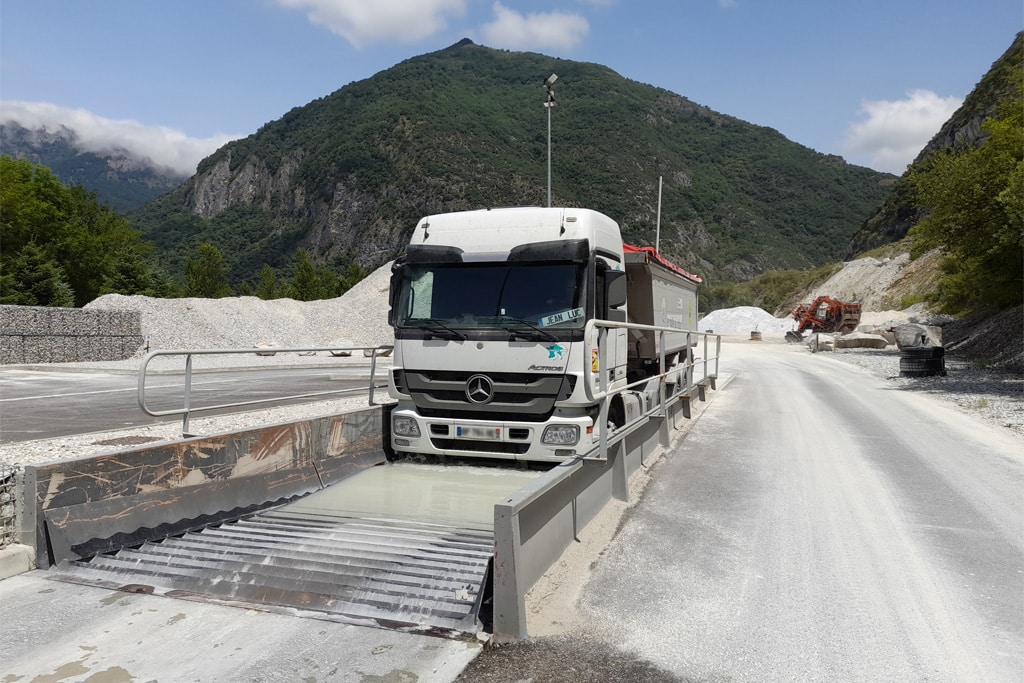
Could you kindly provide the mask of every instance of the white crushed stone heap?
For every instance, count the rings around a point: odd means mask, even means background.
[[[393,343],[393,333],[387,322],[387,303],[391,264],[388,263],[370,274],[342,296],[334,299],[306,302],[289,299],[262,300],[256,297],[246,297],[161,299],[136,295],[107,294],[98,298],[85,307],[91,309],[140,310],[143,337],[148,337],[151,349],[203,349],[244,348],[265,344],[281,347],[373,346]]]
[[[698,322],[698,332],[712,332],[729,336],[735,336],[740,335],[748,337],[753,330],[759,332],[764,336],[773,336],[784,337],[786,332],[795,329],[797,323],[791,317],[777,318],[759,307],[747,306],[714,310]]]

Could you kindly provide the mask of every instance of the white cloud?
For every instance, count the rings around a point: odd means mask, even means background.
[[[63,127],[74,133],[73,144],[81,151],[102,154],[123,154],[154,167],[189,176],[195,173],[198,162],[226,143],[241,136],[219,135],[208,138],[193,138],[180,131],[161,126],[148,126],[132,120],[115,120],[102,117],[83,109],[70,109],[47,103],[15,101],[2,101],[0,105],[0,123],[14,122],[31,130],[44,129],[51,133],[59,133]]]
[[[305,11],[311,23],[322,25],[354,46],[359,48],[373,42],[391,40],[410,43],[432,35],[445,27],[447,15],[462,15],[465,11],[465,0],[383,0],[379,2],[364,0],[276,0],[279,5],[286,8]]]
[[[905,99],[893,101],[882,100],[862,102],[861,112],[867,116],[866,120],[851,124],[842,143],[843,150],[849,154],[865,157],[870,167],[900,175],[952,115],[962,105],[963,99],[956,97],[943,98],[928,90],[915,90],[907,93]]]
[[[582,42],[589,32],[589,24],[585,18],[577,14],[559,12],[539,13],[524,15],[506,7],[497,1],[493,7],[496,20],[482,26],[483,39],[486,44],[492,47],[514,49],[537,49],[570,50]]]

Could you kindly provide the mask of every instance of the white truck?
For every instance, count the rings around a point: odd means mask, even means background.
[[[574,208],[508,208],[432,215],[419,221],[403,258],[394,263],[390,288],[389,322],[394,329],[395,347],[389,390],[396,402],[385,427],[391,458],[411,453],[439,456],[484,457],[537,461],[559,461],[592,451],[600,436],[598,388],[613,390],[658,374],[663,366],[670,371],[669,381],[682,382],[692,357],[688,331],[696,331],[698,276],[690,275],[658,255],[653,249],[624,246],[617,223],[597,211]],[[614,396],[605,429],[615,430],[656,399],[657,378]],[[594,327],[593,320],[628,322],[679,329],[663,337],[652,330]]]

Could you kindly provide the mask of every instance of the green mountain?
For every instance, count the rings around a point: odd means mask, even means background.
[[[999,103],[1018,95],[1012,74],[1024,68],[1024,32],[1018,32],[1008,50],[998,59],[966,98],[961,106],[930,141],[894,185],[892,193],[855,233],[846,251],[846,258],[901,239],[924,216],[924,209],[919,203],[909,176],[924,167],[925,163],[936,154],[951,150],[977,148],[987,139],[981,128],[982,123],[994,114]]]
[[[24,159],[48,167],[67,186],[81,186],[94,194],[100,202],[121,213],[127,213],[164,194],[181,184],[188,177],[155,169],[151,164],[134,159],[126,153],[101,154],[83,151],[76,145],[74,132],[66,128],[55,132],[44,130],[31,130],[15,122],[0,124],[0,152],[17,159]]]
[[[355,261],[370,269],[399,254],[418,218],[431,213],[484,207],[546,204],[547,113],[542,82],[556,72],[556,106],[551,112],[553,205],[590,206],[618,220],[628,242],[650,244],[655,242],[659,175],[664,179],[660,240],[662,252],[712,280],[744,280],[767,269],[808,267],[840,259],[854,232],[888,195],[894,176],[849,164],[787,140],[779,132],[712,111],[671,92],[623,78],[604,66],[487,48],[465,40],[446,49],[414,58],[291,111],[248,137],[228,144],[200,163],[194,178],[132,215],[136,225],[158,247],[164,266],[177,273],[202,241],[220,248],[233,279],[252,281],[263,264],[279,267],[300,247],[317,263],[332,265]]]

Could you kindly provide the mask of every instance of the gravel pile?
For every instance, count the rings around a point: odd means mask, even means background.
[[[698,322],[698,332],[712,332],[728,336],[738,336],[749,337],[750,333],[755,331],[761,332],[763,338],[784,338],[786,332],[795,329],[796,323],[791,317],[777,318],[761,308],[749,306],[742,306],[733,308],[716,310],[710,313]]]
[[[89,309],[134,310],[141,312],[142,335],[148,340],[150,350],[247,348],[262,345],[289,348],[377,346],[394,342],[392,331],[387,322],[387,296],[390,274],[390,263],[376,270],[339,298],[308,302],[285,299],[267,300],[251,297],[161,299],[135,295],[107,294],[86,305]],[[218,355],[195,359],[195,367],[226,367],[253,364],[253,356]],[[314,362],[309,355],[279,354],[258,357],[261,365]],[[145,352],[143,347],[132,360],[75,364],[87,367],[114,369],[135,369]],[[180,367],[182,362],[180,358],[172,359],[174,367]],[[171,363],[154,366],[157,370]]]

